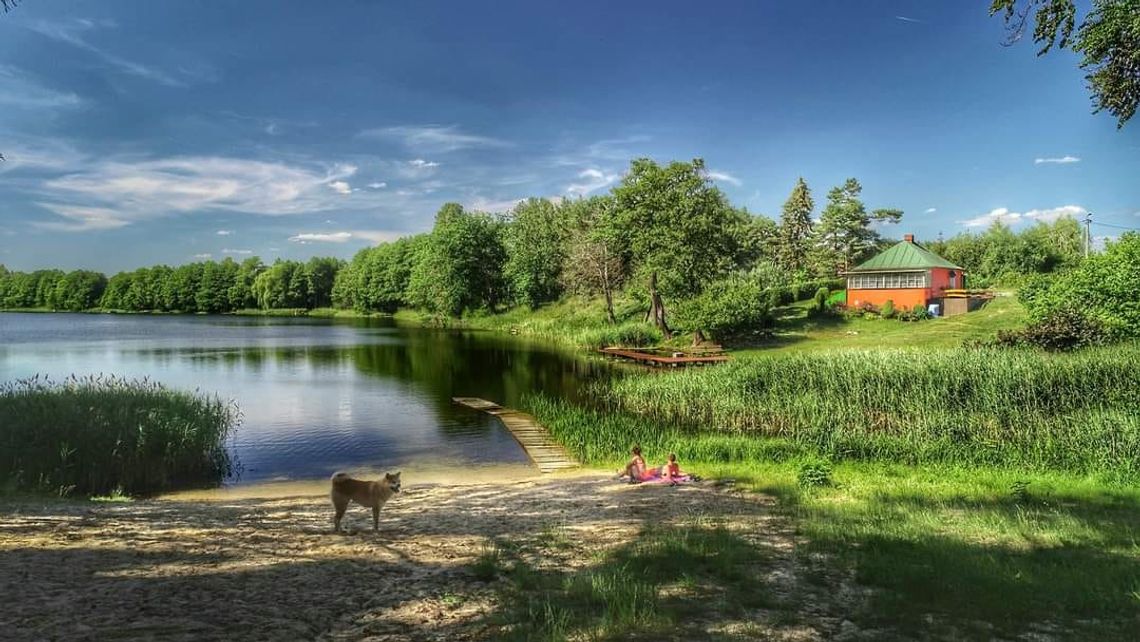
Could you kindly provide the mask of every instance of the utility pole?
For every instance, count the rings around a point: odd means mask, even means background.
[[[1086,212],[1086,216],[1084,221],[1085,225],[1086,238],[1085,249],[1085,257],[1087,258],[1091,250],[1091,232],[1092,212]]]

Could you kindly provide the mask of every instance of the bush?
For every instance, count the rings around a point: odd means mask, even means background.
[[[673,314],[678,326],[692,332],[704,331],[716,340],[723,341],[766,330],[771,326],[770,309],[763,291],[755,280],[745,277],[731,277],[710,283],[700,296],[679,303]]]
[[[893,300],[887,300],[881,308],[880,313],[882,317],[887,319],[894,318],[895,314],[895,309],[894,305]]]
[[[808,488],[827,487],[833,484],[831,476],[832,470],[830,463],[824,460],[811,460],[801,465],[798,472],[797,477],[798,484],[802,488]]]
[[[1053,311],[1040,319],[1019,330],[999,332],[995,341],[997,345],[1009,347],[1022,346],[1036,347],[1051,351],[1065,351],[1106,343],[1110,335],[1104,325],[1097,319],[1077,309],[1066,308]]]
[[[829,295],[829,290],[825,287],[821,287],[815,292],[813,310],[816,314],[822,314],[827,311],[829,307],[828,303]]]
[[[921,304],[917,304],[909,310],[896,313],[896,318],[901,321],[908,322],[920,321],[928,319],[932,316],[927,308]]]
[[[225,440],[240,420],[236,408],[216,398],[172,390],[146,380],[133,381],[115,378],[89,377],[57,384],[38,378],[10,383],[0,387],[0,481],[20,490],[52,492],[59,495],[124,493],[134,495],[174,489],[184,485],[216,484],[233,471]]]
[[[1035,280],[1030,282],[1021,296],[1032,319],[1044,323],[1052,314],[1066,310],[1078,310],[1099,321],[1102,327],[1112,338],[1125,337],[1140,337],[1140,233],[1128,232],[1117,241],[1109,243],[1105,252],[1088,257],[1074,270],[1061,274],[1048,281]],[[1064,313],[1045,326],[1055,326],[1062,318],[1075,319]]]

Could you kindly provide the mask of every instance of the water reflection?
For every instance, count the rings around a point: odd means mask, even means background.
[[[339,468],[380,468],[443,460],[455,466],[526,462],[525,454],[495,419],[452,404],[453,396],[479,396],[513,406],[530,391],[577,399],[588,380],[611,375],[606,364],[561,353],[541,345],[490,334],[401,327],[387,320],[339,320],[215,317],[121,317],[78,315],[0,315],[0,381],[43,373],[58,379],[71,374],[111,373],[131,377],[148,376],[173,387],[202,390],[236,400],[245,418],[231,445],[243,467],[241,482],[322,477]]]

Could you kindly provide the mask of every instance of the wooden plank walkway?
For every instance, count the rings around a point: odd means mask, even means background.
[[[604,354],[633,360],[654,365],[668,365],[672,366],[719,363],[729,361],[730,357],[725,354],[701,356],[665,356],[641,351],[616,348],[603,348],[599,351]]]
[[[580,466],[564,448],[553,439],[547,430],[528,414],[502,407],[485,399],[466,397],[454,397],[453,402],[496,416],[507,428],[522,447],[535,466],[543,473],[548,473]]]

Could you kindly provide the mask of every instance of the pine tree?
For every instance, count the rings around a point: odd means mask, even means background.
[[[903,211],[895,209],[878,209],[869,214],[859,197],[862,187],[856,179],[848,178],[843,185],[833,188],[828,195],[828,203],[822,213],[820,222],[816,229],[817,256],[813,264],[821,275],[830,276],[847,271],[874,249],[880,238],[877,232],[871,228],[873,222],[898,223]]]
[[[810,190],[803,178],[800,177],[783,207],[779,232],[778,261],[789,272],[798,272],[806,267],[812,232],[812,222],[811,218],[814,206]]]

